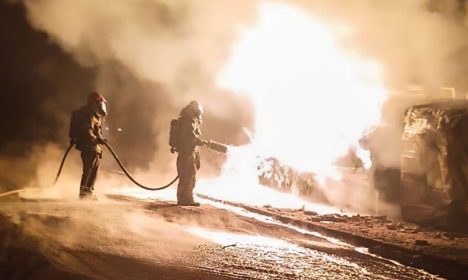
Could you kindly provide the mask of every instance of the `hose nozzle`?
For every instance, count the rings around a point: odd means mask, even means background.
[[[223,154],[227,153],[228,146],[224,144],[216,142],[212,140],[209,140],[206,146],[208,149],[219,152],[219,153],[223,153]]]

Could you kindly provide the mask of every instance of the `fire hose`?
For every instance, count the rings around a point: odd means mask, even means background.
[[[110,152],[116,161],[119,166],[128,178],[135,184],[141,188],[152,191],[161,190],[167,188],[172,185],[178,180],[179,176],[177,175],[172,181],[165,185],[160,187],[149,187],[141,184],[135,180],[127,170],[120,160],[117,154],[106,140],[103,144],[104,144]],[[216,151],[222,153],[227,153],[227,146],[223,144],[210,140],[206,146],[208,149]],[[55,185],[59,178],[65,162],[68,155],[71,149],[72,149],[75,143],[71,142],[70,143],[64,154],[54,182],[53,184]]]
[[[68,147],[65,152],[63,157],[58,171],[55,179],[53,185],[55,185],[58,180],[59,177],[61,173],[63,166],[68,155],[70,151],[74,145],[71,141]]]
[[[116,161],[119,166],[128,178],[135,184],[141,188],[152,191],[161,190],[167,188],[175,183],[178,179],[178,175],[170,182],[167,184],[163,186],[159,187],[149,187],[141,184],[132,177],[120,160],[118,156],[111,146],[109,144],[107,141],[104,141],[104,144],[110,152]],[[71,142],[65,152],[63,157],[59,168],[54,182],[53,184],[55,185],[59,178],[65,162],[68,155],[70,151],[74,145],[75,144]]]
[[[145,186],[136,181],[126,169],[119,159],[117,155],[110,145],[109,145],[107,141],[104,141],[104,144],[113,156],[116,161],[122,170],[129,179],[135,184],[141,188],[152,191],[161,190],[167,188],[173,184],[178,180],[179,176],[177,175],[172,181],[165,185],[160,187],[156,187],[154,188]]]

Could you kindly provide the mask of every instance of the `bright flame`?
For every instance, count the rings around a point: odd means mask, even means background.
[[[358,146],[358,140],[366,129],[378,123],[380,119],[380,107],[386,95],[377,65],[361,58],[353,56],[345,50],[340,48],[332,33],[319,21],[301,9],[288,5],[269,2],[261,2],[258,26],[243,32],[242,37],[234,49],[232,55],[220,77],[219,82],[223,87],[249,95],[255,104],[256,114],[255,138],[254,142],[259,154],[276,157],[281,161],[301,170],[325,174],[335,159],[346,153],[350,146]]]
[[[255,132],[250,145],[232,151],[225,167],[226,171],[218,185],[232,185],[231,193],[234,198],[253,191],[253,183],[257,189],[258,179],[258,172],[255,167],[255,156],[266,157],[274,156],[283,163],[302,171],[314,172],[321,183],[325,182],[326,177],[338,178],[334,162],[339,157],[347,154],[350,147],[354,147],[367,168],[370,164],[369,155],[359,147],[358,141],[366,130],[379,123],[381,106],[387,94],[380,77],[380,68],[374,63],[340,47],[335,33],[328,30],[324,24],[300,8],[289,5],[264,1],[259,5],[259,18],[256,26],[243,30],[240,40],[234,47],[231,55],[219,77],[218,81],[221,86],[250,97],[255,107]],[[247,184],[247,178],[251,179],[250,188]],[[232,167],[238,168],[237,173],[232,171]],[[223,197],[230,197],[227,191]],[[241,187],[246,187],[245,192],[241,191]]]

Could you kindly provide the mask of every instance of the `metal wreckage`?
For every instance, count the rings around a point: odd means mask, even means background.
[[[468,190],[468,123],[467,102],[441,102],[428,104],[413,106],[406,111],[404,131],[402,137],[401,170],[401,193],[402,213],[404,218],[412,220],[420,220],[448,216],[456,216],[463,213],[466,207]]]
[[[366,147],[366,141],[362,141],[363,148],[369,149],[373,163],[367,175],[372,185],[382,200],[400,205],[403,220],[418,222],[434,222],[443,223],[462,219],[467,216],[468,202],[468,101],[441,101],[431,103],[411,106],[405,110],[404,122],[400,124],[402,132],[397,144],[400,161],[400,167],[384,167],[379,164],[375,148]],[[317,181],[313,173],[299,172],[272,157],[263,160],[259,167],[259,180],[261,184],[269,186],[285,192],[295,192],[304,198],[319,201],[328,201],[321,189],[317,185]],[[360,168],[360,163],[352,158],[354,154],[350,153],[346,157],[348,172]],[[378,134],[385,134],[385,128],[378,128],[366,137],[371,139]]]

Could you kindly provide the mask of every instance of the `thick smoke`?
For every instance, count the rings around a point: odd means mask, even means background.
[[[53,90],[54,94],[36,93],[43,98],[29,114],[49,116],[38,124],[35,119],[19,124],[25,130],[38,131],[37,127],[53,127],[52,131],[37,134],[34,138],[35,142],[22,145],[34,146],[36,151],[50,151],[49,144],[59,150],[66,145],[69,112],[83,103],[87,92],[97,88],[108,98],[110,115],[107,121],[106,136],[120,153],[126,164],[138,168],[148,176],[142,178],[147,182],[158,182],[170,178],[174,172],[174,156],[168,152],[167,139],[169,122],[189,100],[198,99],[205,105],[205,136],[219,141],[238,144],[248,141],[242,133],[242,126],[252,126],[253,106],[247,100],[217,87],[216,78],[239,34],[239,28],[255,24],[258,1],[157,1],[147,0],[103,2],[95,1],[26,0],[18,1],[25,8],[27,19],[42,37],[47,36],[50,46],[62,49],[56,57],[40,63],[38,79],[49,83],[41,91]],[[386,1],[313,1],[290,0],[283,1],[303,8],[339,32],[342,46],[379,61],[383,66],[386,85],[392,93],[407,93],[408,86],[416,86],[425,89],[424,94],[429,97],[439,94],[441,87],[454,87],[461,95],[468,87],[463,75],[468,57],[465,10],[465,1],[404,0]],[[386,104],[382,121],[391,128],[389,136],[377,141],[383,166],[396,167],[399,163],[398,146],[404,107],[414,102],[405,100]],[[40,163],[38,158],[30,159],[31,153],[21,154],[8,146],[22,144],[11,140],[4,150],[13,155],[0,161],[2,170],[7,170],[10,163],[24,159],[32,163]],[[202,170],[206,172],[217,171],[223,159],[206,153],[207,165]],[[105,169],[116,169],[108,155],[104,162]],[[53,157],[41,157],[58,163],[61,154],[57,151]],[[18,175],[7,183],[11,184],[22,176]],[[44,57],[48,54],[37,52],[35,56]],[[74,65],[70,57],[80,66]],[[62,63],[49,61],[67,61]]]
[[[194,98],[205,104],[207,114],[205,119],[218,118],[227,120],[228,125],[212,126],[207,131],[207,136],[216,137],[229,136],[221,140],[235,142],[235,136],[243,125],[247,125],[249,116],[238,115],[243,102],[229,95],[223,94],[215,87],[213,78],[228,53],[229,47],[236,34],[236,29],[239,24],[244,24],[254,17],[254,1],[239,5],[234,2],[206,1],[159,1],[139,0],[141,1],[115,1],[110,5],[104,2],[88,1],[25,1],[29,19],[36,28],[44,31],[67,52],[71,54],[82,66],[95,68],[97,72],[96,88],[110,99],[109,129],[114,135],[108,137],[121,137],[118,148],[124,157],[146,169],[151,166],[154,171],[167,171],[170,160],[167,147],[168,124],[171,118],[176,116],[181,107]],[[147,157],[156,152],[154,164],[149,164],[152,159]],[[114,131],[119,128],[123,131],[120,134]],[[229,10],[229,13],[219,12]]]
[[[385,77],[389,87],[393,90],[404,90],[410,85],[419,85],[433,90],[449,86],[465,91],[468,87],[462,73],[467,64],[460,60],[466,59],[466,49],[468,42],[466,35],[468,31],[465,24],[465,1],[453,0],[434,1],[430,0],[422,0],[406,1],[402,0],[388,1],[377,1],[365,0],[348,2],[334,1],[304,1],[294,1],[306,7],[315,14],[329,19],[329,23],[343,29],[345,33],[351,30],[347,40],[343,42],[355,50],[359,50],[367,56],[374,57],[383,64],[386,70]]]
[[[38,156],[45,150],[48,143],[62,143],[66,138],[69,113],[75,106],[83,101],[83,93],[90,91],[93,87],[90,81],[94,75],[93,69],[85,69],[80,67],[66,54],[61,51],[59,46],[51,43],[48,39],[46,34],[33,31],[25,17],[23,8],[18,4],[0,2],[0,33],[3,37],[0,41],[0,59],[2,63],[0,70],[0,109],[1,113],[0,124],[1,135],[0,140],[0,188],[8,188],[24,186],[35,176],[37,166],[41,165]]]
[[[216,88],[214,78],[219,67],[229,52],[229,48],[236,35],[238,25],[247,23],[255,17],[254,2],[238,5],[233,1],[228,2],[206,1],[194,3],[190,1],[116,1],[111,4],[91,1],[19,1],[25,7],[28,20],[41,36],[48,35],[49,43],[58,46],[81,66],[69,67],[44,63],[40,70],[42,74],[40,78],[56,86],[51,95],[49,89],[44,87],[37,89],[45,98],[39,102],[33,102],[35,110],[27,113],[38,116],[46,115],[49,119],[38,125],[52,128],[48,135],[40,135],[28,145],[41,149],[50,142],[59,143],[61,147],[66,147],[69,113],[83,104],[88,93],[95,88],[108,98],[110,115],[107,121],[105,135],[115,147],[127,165],[155,172],[149,176],[152,182],[161,181],[174,175],[173,155],[168,152],[168,131],[170,119],[177,116],[181,108],[192,99],[197,99],[205,105],[206,137],[237,144],[248,139],[240,137],[242,128],[250,122],[253,114],[241,112],[248,106],[248,101]],[[39,165],[38,161],[29,154],[24,155],[25,167]],[[28,179],[15,181],[20,176],[10,176],[6,185],[25,185]],[[24,130],[35,131],[39,130],[33,119],[21,125]],[[220,165],[223,159],[207,154],[209,161],[215,167]],[[91,76],[83,79],[69,68],[77,68]],[[109,157],[103,163],[111,168],[116,168]],[[60,156],[49,159],[58,163]],[[7,149],[18,158],[17,152]],[[4,161],[12,162],[8,156]],[[228,14],[219,12],[229,10]],[[210,167],[203,170],[210,172]],[[56,56],[67,56],[62,53]]]

